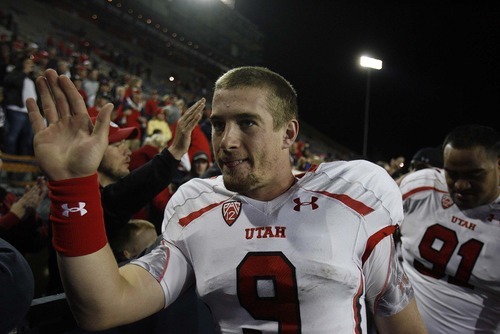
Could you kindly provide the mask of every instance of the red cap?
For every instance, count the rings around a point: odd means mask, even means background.
[[[113,144],[114,143],[119,142],[125,139],[133,139],[137,137],[139,133],[138,129],[134,127],[129,127],[121,128],[115,123],[111,121],[110,122],[110,123],[108,139],[109,144]],[[93,124],[95,124],[96,118],[97,117],[92,117],[91,119]]]
[[[154,116],[159,115],[157,114],[163,113],[163,108],[161,107],[157,107],[155,111],[154,112]]]

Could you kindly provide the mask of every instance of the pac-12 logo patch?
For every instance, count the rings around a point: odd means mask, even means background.
[[[225,221],[229,226],[233,226],[232,225],[236,220],[239,217],[241,209],[241,202],[239,201],[229,201],[231,202],[227,202],[222,205],[222,214]]]
[[[443,195],[442,200],[441,198],[441,203],[443,208],[446,209],[452,206],[454,203],[450,196],[448,195]]]

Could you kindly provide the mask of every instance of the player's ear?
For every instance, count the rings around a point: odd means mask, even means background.
[[[299,127],[298,121],[295,119],[291,119],[286,126],[283,137],[283,148],[286,149],[290,148],[293,143],[296,139],[298,135]]]

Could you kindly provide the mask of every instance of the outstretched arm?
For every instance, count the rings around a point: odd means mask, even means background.
[[[113,107],[110,103],[101,110],[94,127],[89,117],[84,101],[70,80],[64,76],[58,76],[54,70],[47,70],[37,81],[46,120],[46,123],[33,99],[27,101],[30,120],[35,133],[34,142],[35,155],[40,166],[48,178],[51,191],[51,219],[53,223],[54,246],[58,251],[58,263],[67,298],[80,326],[92,330],[107,328],[135,321],[145,317],[161,309],[164,304],[164,297],[159,283],[145,270],[137,266],[126,266],[119,269],[109,246],[106,241],[100,201],[97,180],[95,173],[108,144],[107,140],[110,117]]]

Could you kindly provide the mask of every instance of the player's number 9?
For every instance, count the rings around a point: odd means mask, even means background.
[[[240,303],[252,316],[255,320],[269,320],[278,322],[279,332],[283,334],[290,334],[301,333],[301,324],[295,268],[282,252],[251,252],[246,255],[237,268],[237,292]],[[248,329],[243,329],[243,333],[259,333],[259,331]]]

